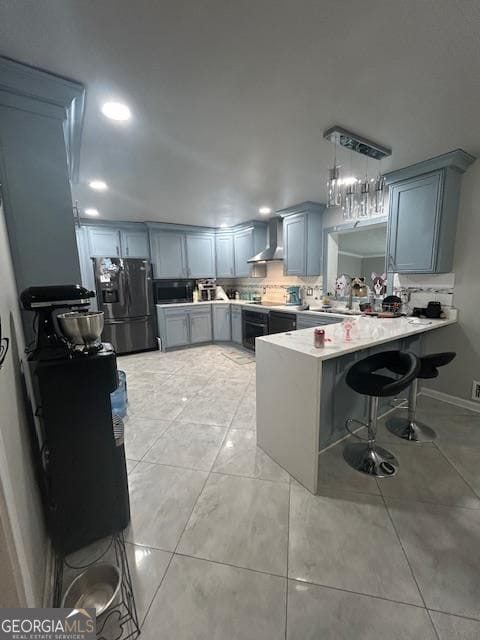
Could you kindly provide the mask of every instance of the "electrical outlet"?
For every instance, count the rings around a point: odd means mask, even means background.
[[[472,396],[471,394],[472,400],[474,400],[480,402],[480,381],[475,381],[475,379],[472,383]]]

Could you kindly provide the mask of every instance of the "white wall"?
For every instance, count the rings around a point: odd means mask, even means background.
[[[374,272],[380,275],[385,272],[385,256],[381,257],[373,258],[364,258],[362,262],[362,270],[365,277],[368,285],[371,286],[372,285],[371,278],[371,273]]]
[[[459,324],[429,334],[426,346],[430,352],[457,351],[457,357],[449,366],[440,370],[439,379],[426,381],[424,386],[465,399],[471,399],[471,387],[473,379],[480,380],[480,161],[478,161],[464,174],[462,183],[454,263],[455,280],[454,297],[454,305],[459,311]]]
[[[24,342],[17,295],[3,210],[0,205],[0,314],[2,325],[2,335],[10,337],[10,349],[0,373],[0,479],[2,499],[0,503],[0,517],[3,527],[7,526],[15,549],[9,549],[11,567],[19,583],[19,588],[24,590],[25,604],[29,606],[42,606],[47,544],[40,502],[31,462],[27,426],[27,408],[23,393],[20,360],[24,352]],[[6,577],[0,574],[0,583]],[[0,607],[6,606],[0,599]]]
[[[362,259],[363,258],[339,253],[338,258],[337,275],[346,274],[350,276],[350,277],[354,277],[363,275],[362,270]]]

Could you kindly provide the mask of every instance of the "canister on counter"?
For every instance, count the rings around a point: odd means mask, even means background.
[[[325,330],[321,328],[315,328],[314,331],[314,344],[315,348],[323,348],[325,345]]]

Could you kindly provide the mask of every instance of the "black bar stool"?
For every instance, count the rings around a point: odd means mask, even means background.
[[[439,376],[438,368],[449,364],[455,357],[457,353],[451,352],[443,352],[419,357],[420,367],[419,371],[410,386],[408,398],[408,415],[406,418],[397,416],[393,416],[387,421],[386,426],[391,433],[403,439],[415,442],[431,442],[436,438],[436,434],[434,430],[428,426],[420,422],[416,421],[416,412],[418,389],[418,380],[435,378]],[[403,373],[402,367],[397,367],[394,362],[394,367],[389,367],[392,371],[399,374]]]
[[[397,351],[383,352],[366,357],[353,365],[347,373],[346,382],[354,391],[369,397],[368,412],[368,421],[366,425],[353,418],[347,419],[345,424],[347,431],[364,442],[358,443],[348,443],[344,449],[344,458],[349,465],[358,471],[379,478],[393,476],[397,473],[399,464],[396,458],[388,451],[376,445],[376,438],[379,397],[385,397],[394,396],[409,386],[416,376],[420,367],[420,361],[414,353]],[[368,433],[368,439],[361,438],[350,430],[350,423],[356,423],[367,427]],[[396,378],[377,372],[385,369],[391,371],[402,370],[401,377]]]

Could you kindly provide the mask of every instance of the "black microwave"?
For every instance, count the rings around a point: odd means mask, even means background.
[[[194,280],[153,280],[153,291],[155,304],[163,304],[186,303],[193,302]]]

